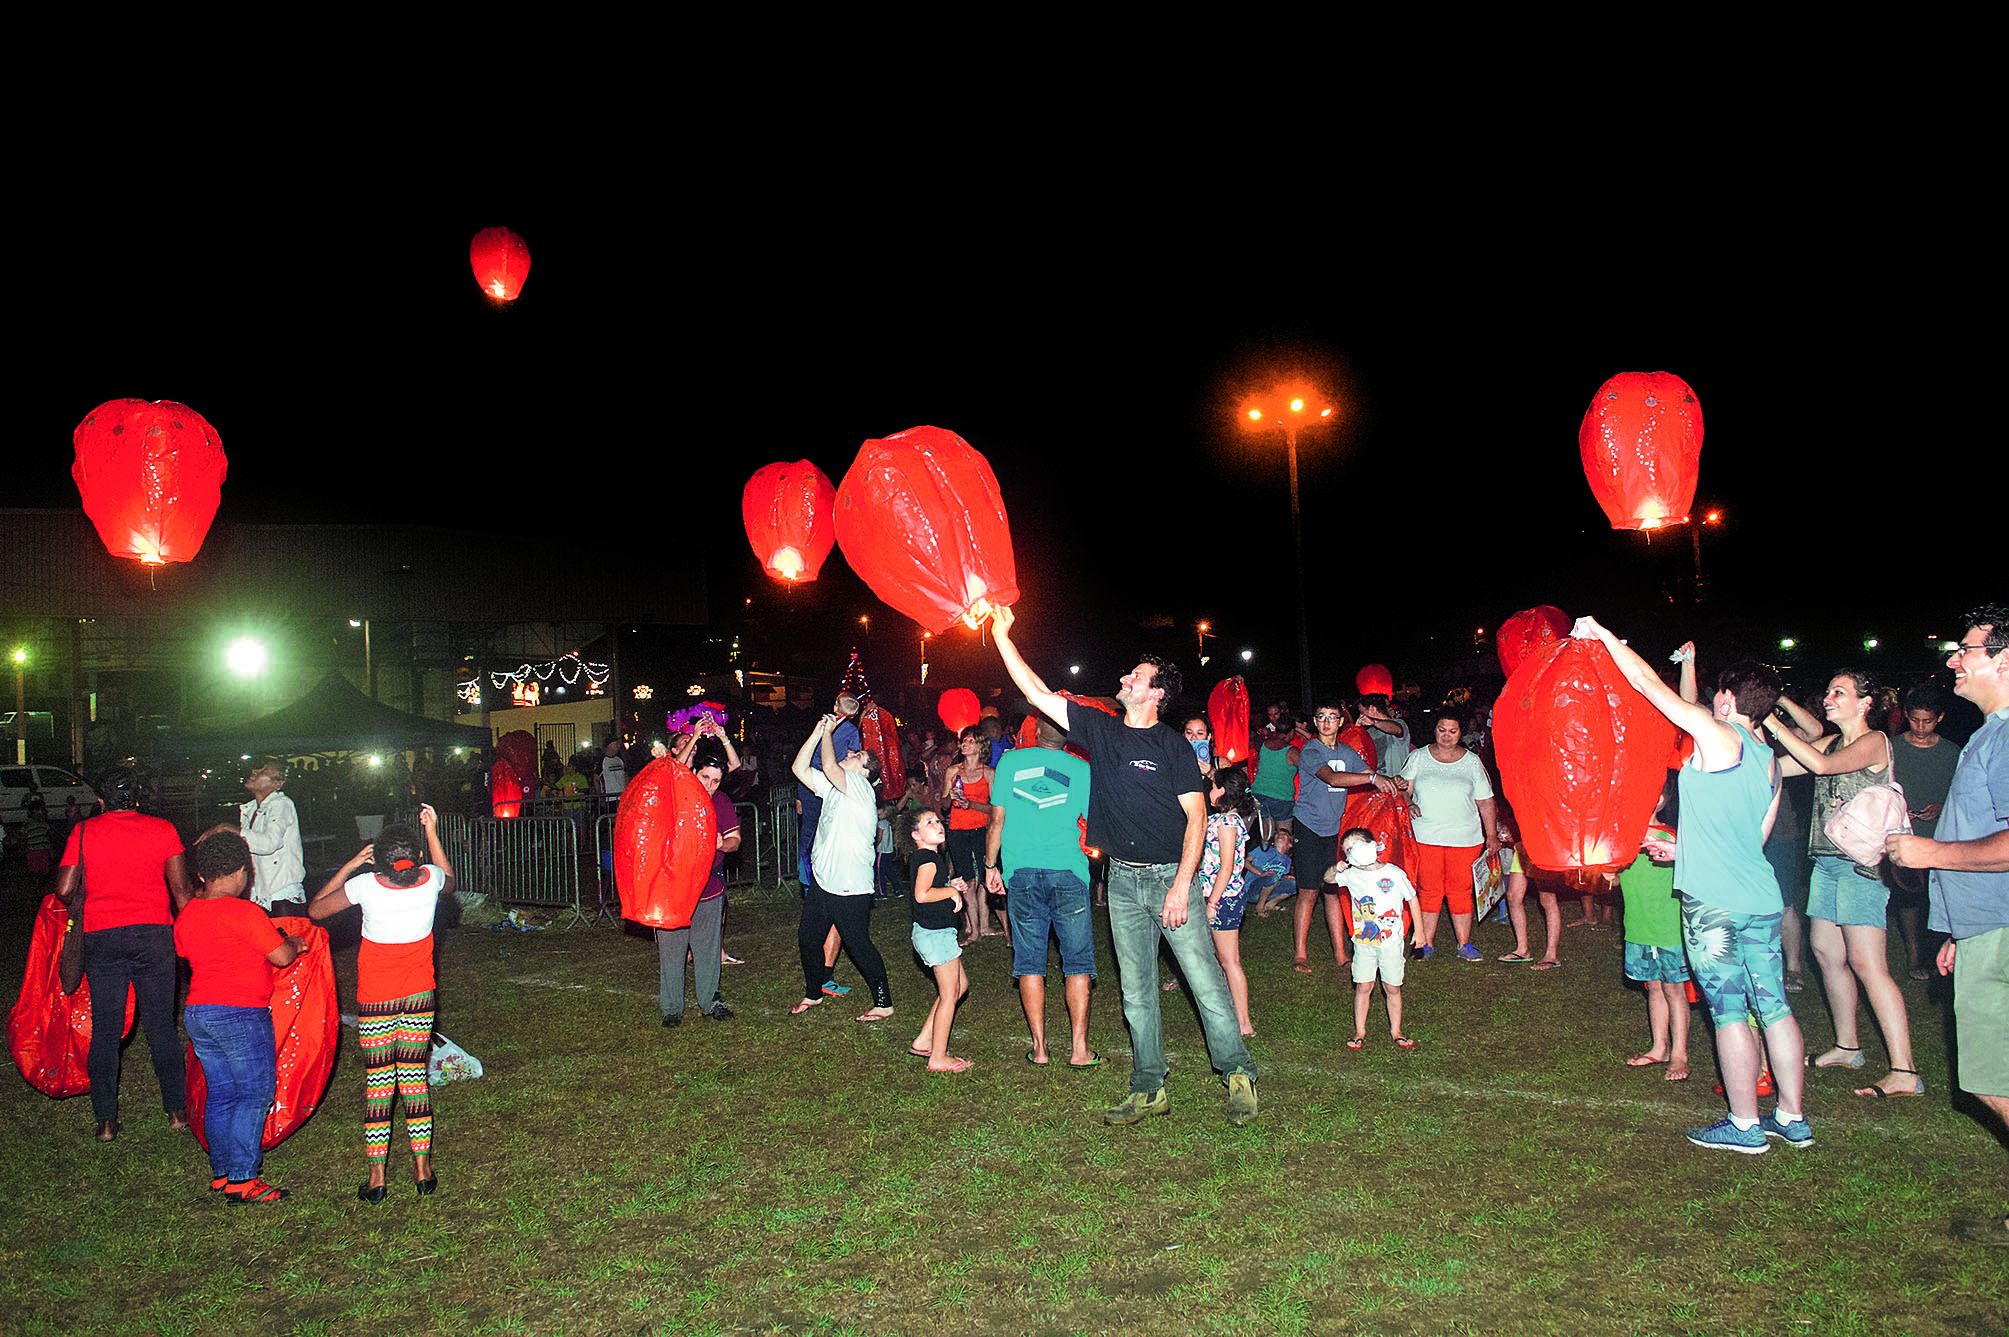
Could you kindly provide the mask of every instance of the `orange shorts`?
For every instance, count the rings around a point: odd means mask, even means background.
[[[1429,913],[1440,913],[1448,903],[1452,914],[1472,914],[1475,908],[1473,895],[1472,866],[1485,850],[1484,844],[1467,847],[1445,847],[1418,843],[1413,846],[1415,867],[1409,870],[1422,909]]]

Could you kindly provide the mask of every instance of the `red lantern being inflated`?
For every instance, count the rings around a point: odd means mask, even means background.
[[[279,933],[301,937],[308,947],[276,975],[270,1006],[277,1056],[276,1095],[262,1128],[261,1147],[271,1151],[312,1116],[326,1093],[339,1046],[339,1008],[326,930],[305,917],[289,916],[272,920]],[[204,1120],[207,1092],[206,1075],[191,1043],[185,1058],[187,1114],[198,1142],[206,1149],[209,1145]]]
[[[938,702],[938,715],[947,729],[959,736],[962,730],[975,725],[981,716],[980,704],[975,692],[966,688],[956,688],[943,691]]]
[[[934,634],[944,631],[960,620],[974,629],[998,606],[1016,602],[1019,592],[1007,517],[995,475],[986,459],[952,431],[925,426],[865,442],[837,490],[836,535],[848,562],[878,597]]]
[[[44,897],[33,927],[26,968],[20,992],[6,1023],[10,1055],[27,1084],[54,1099],[87,1093],[90,1084],[87,1063],[92,1030],[89,982],[82,983],[73,995],[63,995],[60,985],[60,948],[69,913],[67,906],[52,894]],[[135,992],[128,986],[123,1033],[130,1034],[135,1011]]]
[[[650,927],[670,929],[687,927],[711,869],[718,846],[714,801],[692,771],[669,757],[653,760],[622,790],[614,836],[614,869],[624,917]]]
[[[1370,771],[1378,766],[1378,751],[1372,727],[1356,721],[1339,730],[1335,739],[1339,744],[1349,747],[1359,755]]]
[[[1580,425],[1579,440],[1582,462],[1591,489],[1614,529],[1648,531],[1687,521],[1696,490],[1704,425],[1697,397],[1682,379],[1668,372],[1627,372],[1612,377],[1598,390]]]
[[[1414,856],[1413,814],[1407,798],[1401,793],[1363,789],[1350,792],[1356,795],[1347,802],[1343,818],[1344,826],[1366,828],[1382,846],[1382,860],[1408,871],[1415,867]]]
[[[1213,755],[1220,763],[1233,764],[1245,762],[1250,755],[1250,700],[1244,678],[1238,675],[1218,683],[1208,697],[1208,716],[1213,735]]]
[[[1537,868],[1593,874],[1625,868],[1635,859],[1664,781],[1675,740],[1674,726],[1626,681],[1604,645],[1595,640],[1566,638],[1526,656],[1508,681],[1493,714],[1493,736],[1504,788],[1516,816],[1527,861]]]
[[[513,302],[519,296],[531,265],[530,251],[523,238],[506,227],[492,227],[475,234],[470,247],[470,262],[477,284],[486,295],[498,303]]]
[[[1496,636],[1496,652],[1504,673],[1510,676],[1526,656],[1561,639],[1572,628],[1569,619],[1560,609],[1548,604],[1518,612],[1503,623]]]
[[[177,402],[121,399],[102,404],[83,419],[73,434],[75,457],[72,472],[85,510],[110,554],[152,566],[192,560],[200,549],[218,509],[228,465],[217,432],[200,414]]]
[[[496,757],[490,773],[492,816],[511,820],[520,816],[522,801],[535,791],[538,776],[537,747],[534,736],[526,730],[514,730],[500,737],[495,746]]]
[[[825,474],[808,460],[767,464],[753,474],[743,489],[742,506],[745,529],[754,552],[769,576],[792,584],[814,582],[836,539],[834,516],[837,492]]]
[[[1377,663],[1364,666],[1356,673],[1356,689],[1362,695],[1392,695],[1394,690],[1392,672],[1385,666]]]

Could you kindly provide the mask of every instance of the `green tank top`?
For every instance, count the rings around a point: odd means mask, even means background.
[[[1256,794],[1275,799],[1289,800],[1294,798],[1295,768],[1288,763],[1289,747],[1272,749],[1258,745],[1255,752],[1257,764],[1252,790]]]
[[[1773,869],[1765,857],[1763,824],[1775,790],[1772,752],[1741,725],[1734,726],[1742,747],[1737,765],[1714,773],[1700,770],[1699,748],[1679,773],[1680,827],[1673,882],[1678,891],[1707,905],[1738,915],[1776,914],[1783,910],[1783,901]]]
[[[1808,844],[1809,855],[1842,858],[1848,857],[1827,836],[1824,829],[1827,820],[1866,788],[1888,781],[1890,764],[1886,761],[1884,768],[1876,771],[1866,768],[1838,775],[1822,775],[1814,777],[1814,797]]]

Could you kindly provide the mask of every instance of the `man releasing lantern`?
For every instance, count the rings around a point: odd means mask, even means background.
[[[192,560],[202,546],[219,505],[228,464],[217,431],[197,412],[177,402],[122,399],[102,403],[82,420],[72,436],[76,454],[72,471],[85,511],[112,556],[134,558],[147,567]]]
[[[996,477],[986,459],[952,431],[925,426],[865,442],[837,490],[836,535],[848,561],[877,596],[933,633],[943,632],[960,620],[974,629],[997,607],[1016,602],[1019,592],[1008,522]]]
[[[1687,521],[1696,490],[1704,424],[1697,396],[1681,378],[1668,372],[1626,372],[1613,376],[1600,387],[1580,424],[1579,445],[1588,483],[1614,529],[1650,531]]]

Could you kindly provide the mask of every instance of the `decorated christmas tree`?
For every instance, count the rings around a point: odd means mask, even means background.
[[[864,703],[872,699],[872,690],[863,667],[859,652],[855,646],[851,651],[840,681],[840,695],[849,695]]]

